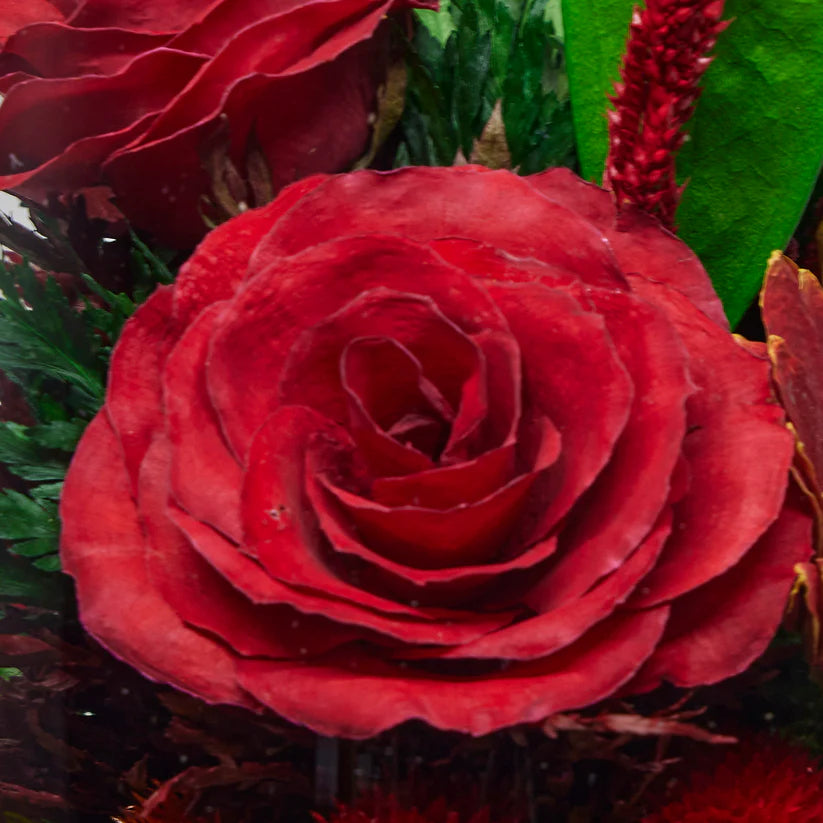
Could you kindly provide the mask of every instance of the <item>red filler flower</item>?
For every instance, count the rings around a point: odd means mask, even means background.
[[[679,799],[643,819],[642,823],[819,823],[823,818],[823,777],[818,764],[803,752],[780,744],[760,748],[757,740],[732,751],[719,766],[711,770],[690,775]]]
[[[613,694],[651,689],[664,679],[685,686],[714,682],[743,670],[764,650],[781,618],[796,563],[810,554],[810,518],[783,502],[794,445],[770,389],[767,364],[730,336],[705,272],[685,245],[640,214],[626,231],[616,231],[611,195],[560,168],[526,178],[469,166],[310,178],[287,189],[272,204],[229,221],[207,237],[170,287],[160,288],[129,322],[113,354],[105,407],[88,428],[69,471],[61,504],[63,565],[76,579],[81,619],[103,644],[144,673],[212,701],[267,707],[327,735],[365,737],[412,718],[477,735],[594,703]]]
[[[420,812],[416,808],[404,809],[394,797],[378,798],[367,798],[354,807],[342,807],[327,818],[314,814],[317,823],[353,823],[490,823],[488,810],[484,809],[472,815],[467,816],[450,809],[448,803],[443,799],[436,800]]]
[[[717,36],[729,23],[720,21],[725,0],[647,0],[646,8],[634,10],[620,80],[611,99],[615,109],[609,113],[610,148],[605,174],[608,185],[612,188],[619,211],[630,205],[656,216],[670,229],[673,225],[680,194],[675,177],[675,154],[684,141],[683,127],[690,117],[700,93],[699,81],[712,60],[707,55],[715,43]]]

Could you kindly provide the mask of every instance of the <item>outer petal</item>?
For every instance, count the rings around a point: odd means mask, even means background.
[[[657,567],[644,583],[646,591],[639,601],[647,605],[676,597],[710,580],[735,565],[777,517],[782,506],[793,449],[792,438],[783,424],[783,413],[771,397],[767,364],[748,352],[677,292],[638,278],[631,278],[633,287],[644,297],[667,311],[684,341],[689,343],[691,376],[698,389],[688,401],[688,422],[692,429],[684,441],[684,456],[695,481],[675,509],[675,528]]]
[[[62,535],[61,554],[64,569],[75,578],[81,618],[88,631],[116,655],[151,678],[170,683],[210,701],[255,706],[236,686],[234,656],[222,646],[183,624],[155,588],[148,576],[145,561],[146,547],[125,465],[119,455],[119,445],[105,415],[98,415],[88,428],[79,446],[67,476],[61,502]]]
[[[225,91],[215,99],[205,84],[202,96],[215,108],[198,118],[183,108],[185,123],[169,133],[139,140],[111,155],[103,170],[117,192],[123,209],[135,223],[176,247],[193,246],[204,234],[205,226],[200,215],[204,195],[209,198],[213,185],[200,159],[221,128],[221,122],[229,122],[230,158],[241,171],[245,171],[250,142],[258,146],[269,168],[273,191],[307,176],[348,167],[365,151],[370,133],[369,116],[376,107],[376,88],[382,80],[383,59],[380,42],[369,40],[342,51],[342,45],[351,45],[344,30],[339,37],[342,53],[334,59],[322,62],[295,73],[275,74],[258,71],[238,75],[228,66],[229,77],[216,78]],[[143,190],[146,178],[169,181],[165,200],[147,199]]]
[[[0,13],[0,47],[4,40],[26,26],[44,21],[60,21],[64,19],[64,15],[59,6],[46,0],[6,0]]]
[[[494,172],[474,166],[451,168],[409,168],[387,173],[364,171],[329,179],[325,185],[302,201],[278,223],[257,252],[257,261],[261,266],[273,255],[293,252],[334,237],[369,232],[395,234],[426,243],[440,238],[465,237],[487,243],[518,257],[532,257],[576,274],[585,283],[620,288],[625,283],[601,232],[572,211],[539,195],[525,180],[507,172]],[[410,203],[426,203],[426,209],[409,208]]]
[[[729,327],[720,302],[705,270],[695,254],[681,241],[661,226],[658,221],[639,212],[629,215],[627,221],[618,225],[615,209],[609,192],[591,183],[585,182],[566,168],[556,168],[527,178],[531,185],[551,200],[561,203],[592,222],[607,237],[622,270],[627,273],[636,273],[647,279],[665,284],[681,292],[697,307],[724,329]]]
[[[160,2],[149,0],[80,0],[75,11],[69,18],[69,23],[75,27],[95,28],[111,26],[118,27],[133,31],[156,32],[179,31],[189,26],[205,14],[209,8],[226,0],[171,0]]]
[[[212,303],[230,298],[246,277],[249,259],[258,243],[270,229],[272,224],[300,198],[324,180],[324,176],[315,176],[296,183],[285,190],[271,203],[261,208],[248,211],[221,225],[210,232],[178,272],[174,287],[174,317],[180,323],[187,326],[202,309]]]
[[[50,22],[29,26],[10,37],[5,46],[4,54],[13,54],[25,60],[36,75],[49,78],[68,77],[91,74],[98,75],[111,75],[117,73],[136,57],[143,53],[167,45],[169,35],[130,32],[117,28],[77,29],[60,23]]]
[[[212,524],[237,542],[242,541],[242,526],[240,520],[240,495],[243,479],[242,467],[236,461],[222,435],[216,414],[211,405],[205,378],[205,365],[211,333],[226,303],[217,303],[204,310],[188,328],[167,359],[164,371],[164,397],[166,428],[172,451],[170,470],[171,487],[179,505],[199,520]]]
[[[718,578],[673,602],[671,620],[658,648],[627,691],[636,692],[653,688],[663,679],[684,687],[713,683],[743,671],[763,652],[778,628],[794,578],[793,570],[796,564],[807,560],[811,552],[811,518],[796,502],[790,500],[778,519],[744,558],[735,566]]]
[[[17,84],[9,92],[0,110],[0,185],[25,191],[21,175],[33,176],[38,167],[67,150],[77,141],[97,135],[132,135],[125,130],[146,116],[162,109],[169,99],[202,65],[203,57],[162,49],[155,49],[136,58],[114,77],[96,76],[48,80],[35,79]]]
[[[126,324],[112,354],[109,371],[109,379],[105,409],[118,438],[135,491],[140,463],[156,432],[164,428],[161,375],[166,358],[182,331],[171,319],[173,291],[170,287],[159,287]]]
[[[351,650],[327,661],[309,665],[269,663],[252,659],[240,662],[240,683],[255,697],[281,715],[325,735],[366,738],[409,719],[421,719],[438,728],[483,735],[513,724],[539,721],[554,713],[588,705],[614,693],[639,667],[656,646],[669,613],[665,606],[648,611],[615,616],[566,650],[542,660],[510,666],[504,673],[472,677],[440,677],[416,671],[410,666],[391,664]]]

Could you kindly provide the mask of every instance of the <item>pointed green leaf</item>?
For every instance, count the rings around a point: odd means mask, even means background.
[[[608,147],[607,106],[607,95],[612,92],[614,81],[618,80],[620,62],[626,42],[634,0],[561,0],[569,87],[572,103],[572,111],[582,177],[597,183],[601,182]]]

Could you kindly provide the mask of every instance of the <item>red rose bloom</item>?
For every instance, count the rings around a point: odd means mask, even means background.
[[[236,192],[244,176],[260,203],[270,192],[309,174],[344,170],[367,150],[378,85],[385,79],[389,28],[382,22],[395,0],[38,0],[10,0],[0,12],[0,69],[0,93],[7,95],[0,109],[0,187],[37,201],[87,190],[87,202],[99,203],[101,184],[113,189],[117,207],[139,228],[153,231],[160,240],[176,247],[192,247],[207,231],[202,215],[220,187]],[[425,0],[403,5],[429,5]]]
[[[796,563],[810,553],[809,516],[783,503],[793,442],[769,393],[768,366],[731,337],[705,273],[689,249],[650,219],[637,217],[630,231],[616,232],[609,194],[560,168],[528,178],[474,167],[312,177],[285,190],[274,203],[226,223],[207,237],[171,287],[160,288],[129,322],[113,355],[106,403],[79,445],[62,498],[64,565],[76,579],[81,619],[103,644],[144,673],[210,700],[265,707],[325,734],[363,737],[415,717],[441,728],[481,734],[668,681],[685,686],[716,681],[744,669],[764,648],[778,624]]]

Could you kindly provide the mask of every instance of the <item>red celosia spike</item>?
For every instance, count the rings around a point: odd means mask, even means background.
[[[817,763],[806,752],[763,739],[741,745],[711,770],[706,768],[689,776],[678,797],[664,807],[644,818],[642,823],[706,823],[710,821],[721,823],[819,823],[823,818],[823,776]]]
[[[727,27],[729,21],[720,21],[725,0],[647,0],[646,7],[634,10],[620,80],[614,87],[614,94],[609,98],[614,107],[609,116],[610,147],[605,172],[605,183],[611,187],[619,210],[633,206],[656,216],[669,228],[674,228],[674,218],[680,194],[676,181],[673,156],[684,140],[682,128],[691,115],[700,93],[698,82],[712,60],[705,55],[714,45],[717,35]]]

